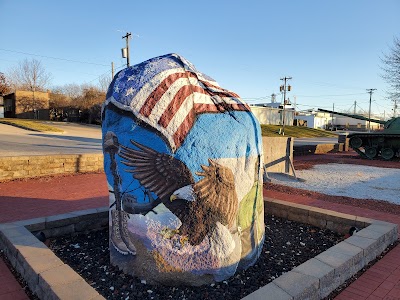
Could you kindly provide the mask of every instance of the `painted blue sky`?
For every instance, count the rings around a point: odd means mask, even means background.
[[[136,34],[131,41],[131,64],[135,64],[153,57],[173,52],[181,54],[194,64],[198,70],[217,80],[221,86],[237,93],[250,104],[268,102],[272,93],[279,94],[280,78],[291,75],[292,90],[288,95],[290,100],[297,103],[299,109],[318,107],[329,109],[335,104],[335,109],[350,109],[355,100],[364,111],[368,109],[369,96],[365,90],[369,88],[378,88],[373,97],[372,112],[388,115],[393,107],[385,92],[387,86],[380,76],[380,57],[389,51],[394,36],[400,37],[400,1],[390,0],[318,1],[314,0],[298,1],[219,1],[215,0],[195,1],[54,1],[0,0],[0,37],[0,72],[7,73],[9,69],[25,58],[38,58],[48,71],[52,73],[54,86],[72,83],[88,83],[97,84],[100,76],[111,72],[111,62],[121,69],[126,61],[121,58],[121,49],[126,44],[122,37],[127,31]]]

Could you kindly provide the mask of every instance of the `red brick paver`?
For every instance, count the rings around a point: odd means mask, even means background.
[[[4,262],[4,261],[0,259],[0,299],[3,300],[24,300],[29,299],[28,297],[21,286],[16,280],[13,275]]]

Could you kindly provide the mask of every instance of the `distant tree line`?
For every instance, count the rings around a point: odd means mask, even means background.
[[[37,91],[43,92],[50,91],[49,110],[50,108],[50,118],[54,120],[83,122],[93,124],[100,124],[101,120],[101,105],[105,101],[106,91],[111,81],[110,76],[101,76],[97,85],[91,84],[66,84],[62,86],[51,87],[52,75],[46,71],[41,62],[35,59],[29,60],[25,59],[7,73],[7,75],[0,73],[0,93],[7,94],[16,90],[33,91],[32,96]],[[31,104],[34,99],[23,99],[28,110],[32,106]]]
[[[105,100],[106,93],[98,87],[84,84],[80,85],[74,84],[68,84],[63,86],[55,88],[50,94],[50,115],[54,120],[65,121],[74,121],[83,122],[91,124],[101,124],[101,108],[102,104]]]

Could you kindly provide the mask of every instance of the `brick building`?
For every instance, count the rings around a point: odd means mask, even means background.
[[[18,90],[14,92],[4,96],[4,118],[15,118],[34,119],[49,120],[49,106],[50,92],[26,91]]]

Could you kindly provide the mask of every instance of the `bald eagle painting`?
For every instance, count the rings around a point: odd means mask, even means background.
[[[264,213],[262,191],[263,144],[260,125],[247,104],[235,93],[219,86],[215,80],[198,70],[182,56],[172,53],[150,59],[119,71],[114,77],[108,90],[102,111],[102,121],[104,166],[110,194],[109,226],[110,238],[110,262],[125,272],[154,283],[194,285],[209,284],[214,280],[222,281],[253,264],[260,255],[264,239]]]
[[[182,224],[179,229],[179,234],[187,238],[188,242],[193,246],[200,244],[204,238],[212,233],[218,222],[230,228],[235,225],[238,208],[238,199],[235,189],[234,175],[229,168],[221,165],[212,159],[208,159],[209,166],[201,165],[201,171],[195,173],[202,178],[196,183],[188,167],[180,160],[170,155],[158,152],[137,142],[131,140],[132,145],[138,149],[121,146],[119,156],[124,159],[121,163],[133,169],[126,170],[148,190],[156,194],[161,202],[180,220]]]

